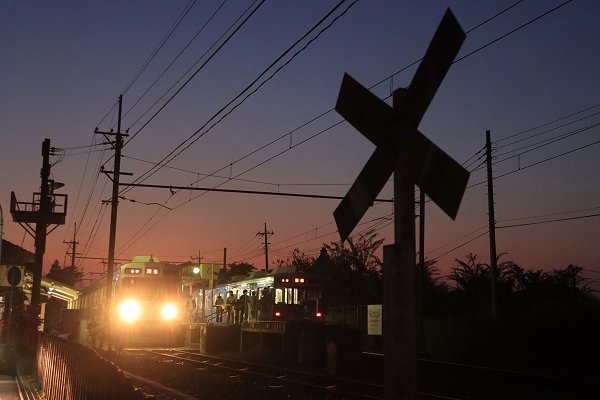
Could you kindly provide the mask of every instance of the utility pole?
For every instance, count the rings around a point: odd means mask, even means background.
[[[425,344],[425,339],[423,321],[424,284],[425,270],[425,194],[423,190],[420,190],[419,203],[419,267],[417,273],[417,324],[418,340],[420,343],[422,350],[424,350]]]
[[[120,171],[121,153],[123,145],[123,138],[129,135],[121,133],[122,105],[122,95],[120,95],[118,101],[118,124],[116,134],[112,130],[109,132],[101,132],[96,127],[95,134],[101,134],[108,140],[115,151],[114,164],[114,171],[106,171],[102,168],[100,171],[108,175],[112,174],[112,180],[113,184],[111,202],[111,218],[109,239],[108,262],[106,277],[105,322],[105,329],[109,342],[110,349],[110,324],[112,300],[112,282],[114,270],[114,258],[116,238],[117,215],[118,207],[118,196],[120,175],[133,175],[130,173],[124,173]],[[116,136],[113,143],[108,136]]]
[[[264,230],[263,232],[259,232],[258,231],[257,236],[259,235],[264,236],[264,240],[265,260],[265,266],[266,264],[265,271],[267,272],[269,271],[268,252],[268,244],[269,246],[268,239],[268,235],[272,235],[275,233],[272,231],[267,231],[266,221],[264,225]]]
[[[71,266],[74,272],[75,268],[75,263],[76,255],[78,255],[78,253],[76,253],[76,245],[80,243],[75,240],[76,238],[76,221],[74,224],[74,229],[73,240],[71,241],[63,241],[63,243],[69,245],[70,249],[71,249],[71,253],[68,252],[66,253],[71,255]]]
[[[35,262],[33,274],[33,282],[31,296],[31,305],[32,309],[30,313],[30,317],[32,322],[36,320],[40,312],[40,297],[41,281],[43,265],[43,259],[45,251],[47,231],[47,226],[48,214],[51,212],[49,198],[50,191],[49,182],[50,171],[51,167],[49,162],[50,150],[50,139],[45,139],[42,148],[43,163],[41,171],[41,177],[40,198],[38,216],[36,224],[35,239]]]
[[[202,270],[201,261],[202,259],[200,250],[198,250],[198,256],[197,256],[199,272],[201,281],[202,289],[202,305],[201,320],[204,321],[205,319],[206,314],[205,305],[206,304],[205,297],[206,293],[204,280],[202,276],[202,273],[201,268]],[[190,295],[192,292],[192,286],[190,286]],[[191,258],[192,260],[196,259],[196,257],[192,256]],[[192,284],[193,286],[193,282],[192,280]]]
[[[42,146],[42,152],[43,162],[40,175],[41,179],[40,193],[34,193],[33,202],[21,202],[17,201],[15,194],[11,191],[11,213],[14,221],[19,223],[35,240],[35,261],[33,271],[33,280],[29,313],[30,329],[36,330],[40,313],[40,295],[43,261],[46,246],[47,228],[50,224],[62,225],[65,221],[67,206],[67,195],[54,195],[54,190],[65,185],[49,180],[51,168],[49,159],[55,149],[50,147],[50,139],[45,139]],[[30,223],[36,223],[35,230],[31,227]],[[63,211],[58,211],[61,207]]]
[[[497,275],[497,257],[496,250],[495,227],[494,197],[493,190],[492,153],[491,145],[490,131],[486,130],[486,150],[488,197],[489,230],[490,250],[490,268],[491,302],[491,314],[494,319],[497,314],[496,285]]]

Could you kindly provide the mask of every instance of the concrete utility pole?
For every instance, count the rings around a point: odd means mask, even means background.
[[[487,177],[488,191],[488,203],[489,225],[490,257],[490,273],[491,295],[491,314],[494,319],[497,314],[496,285],[497,277],[497,257],[496,250],[495,227],[494,197],[493,190],[492,154],[490,132],[488,129],[486,132]]]
[[[267,231],[266,221],[264,227],[264,231],[262,232],[258,232],[257,235],[264,236],[264,240],[265,260],[265,266],[266,264],[265,271],[267,272],[269,271],[268,252],[268,244],[269,246],[268,239],[268,235],[272,235],[275,233],[272,231]]]
[[[129,135],[121,133],[122,105],[122,95],[120,95],[118,102],[118,125],[116,134],[112,130],[109,132],[101,132],[96,127],[95,134],[102,134],[111,144],[115,151],[114,164],[114,171],[107,171],[102,168],[102,172],[106,174],[112,174],[112,180],[113,184],[111,202],[111,218],[109,239],[108,262],[106,280],[105,321],[105,328],[106,334],[110,342],[110,321],[112,301],[112,282],[114,270],[114,258],[116,238],[117,215],[118,207],[118,196],[120,175],[131,175],[133,174],[120,172],[121,153],[123,145],[123,138]],[[115,140],[113,143],[108,136],[115,136]]]
[[[206,293],[204,281],[201,269],[202,269],[201,262],[202,259],[200,250],[198,250],[198,256],[197,256],[198,263],[198,267],[201,281],[202,289],[202,305],[201,318],[203,322],[205,320],[206,312],[205,303],[206,305],[205,297]],[[192,287],[190,284],[190,295],[192,292]],[[191,259],[194,260],[197,258],[194,256],[192,256]]]
[[[35,244],[35,262],[33,274],[33,281],[31,299],[31,314],[30,312],[31,321],[34,321],[38,316],[40,312],[40,297],[41,281],[43,266],[43,259],[45,251],[47,230],[47,225],[48,215],[51,211],[51,207],[49,199],[50,190],[49,181],[50,171],[51,167],[49,162],[50,150],[50,139],[45,139],[42,148],[43,163],[41,171],[41,177],[40,198],[38,216],[36,225]]]
[[[41,170],[41,185],[39,193],[34,193],[33,202],[21,202],[17,201],[15,194],[11,191],[11,212],[14,221],[19,223],[29,234],[35,238],[35,259],[33,271],[33,280],[29,313],[30,329],[36,329],[39,321],[40,309],[40,293],[43,264],[48,226],[52,224],[60,225],[64,224],[67,206],[67,195],[55,195],[53,190],[63,186],[63,184],[49,180],[51,167],[49,159],[54,150],[50,146],[50,139],[45,139],[42,146],[42,152],[43,162]],[[29,224],[36,223],[35,231]],[[62,212],[56,211],[62,207]]]
[[[425,339],[423,321],[424,284],[425,270],[425,194],[423,190],[420,190],[419,203],[419,267],[417,273],[417,321],[418,343],[424,351]]]

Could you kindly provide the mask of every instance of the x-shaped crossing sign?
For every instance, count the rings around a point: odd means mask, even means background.
[[[335,108],[347,121],[378,147],[374,152],[345,197],[333,212],[341,239],[346,239],[382,189],[399,161],[403,168],[408,168],[410,178],[451,218],[455,219],[470,173],[417,130],[422,118],[451,65],[465,38],[465,34],[450,10],[448,8],[408,89],[398,89],[406,91],[402,102],[403,106],[398,109],[393,109],[350,76],[345,74]]]

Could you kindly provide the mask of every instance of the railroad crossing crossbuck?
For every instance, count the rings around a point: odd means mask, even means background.
[[[374,95],[347,74],[344,77],[335,109],[350,123],[377,146],[375,151],[342,201],[333,213],[342,240],[346,240],[354,228],[386,183],[391,173],[394,172],[394,219],[395,245],[384,246],[384,310],[383,327],[385,360],[384,365],[385,399],[416,400],[418,390],[417,375],[415,244],[414,211],[414,183],[418,184],[422,191],[426,194],[452,218],[456,216],[469,176],[466,170],[417,130],[422,118],[451,65],[465,38],[465,34],[449,9],[445,14],[409,87],[393,91],[393,109]]]
[[[399,160],[411,178],[446,214],[455,219],[470,173],[417,130],[418,126],[466,36],[449,9],[445,15],[408,89],[399,89],[394,92],[395,97],[403,94],[402,107],[394,109],[378,98],[349,75],[345,73],[335,108],[347,121],[378,147],[375,151],[334,213],[335,220],[342,240],[346,239],[384,186]]]

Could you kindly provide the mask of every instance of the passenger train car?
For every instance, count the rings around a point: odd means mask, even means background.
[[[266,271],[254,271],[245,276],[232,277],[229,282],[217,285],[212,291],[212,295],[206,299],[211,303],[206,305],[208,309],[213,308],[219,294],[225,302],[228,296],[231,293],[238,303],[237,312],[229,315],[225,311],[223,319],[223,323],[244,322],[303,320],[322,321],[323,313],[322,286],[319,278],[316,274],[299,273],[292,267],[281,267]],[[209,317],[209,322],[216,322],[216,314],[212,313]],[[243,321],[241,321],[241,308],[245,309]],[[246,290],[246,298],[241,297]]]
[[[186,298],[181,291],[181,267],[161,262],[155,256],[135,256],[131,262],[122,265],[116,269],[113,275],[113,285],[111,332],[123,344],[146,343],[161,341],[165,338],[175,339],[183,329],[180,322],[185,321]],[[105,312],[106,290],[105,282],[99,282],[85,289],[75,303],[75,307],[81,311],[80,319],[86,324],[84,337],[94,339],[96,327],[101,327],[102,332],[97,334],[98,340],[102,340],[101,334],[105,332]]]

